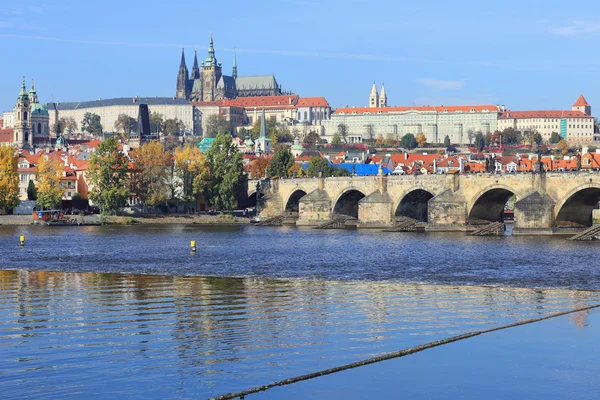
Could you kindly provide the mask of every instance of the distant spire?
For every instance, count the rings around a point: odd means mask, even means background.
[[[19,94],[19,99],[22,100],[28,99],[28,95],[26,89],[25,81],[25,77],[23,75],[22,79],[22,83],[21,90]]]
[[[185,66],[186,66],[185,57],[184,48],[182,48],[182,54],[181,58],[180,67]]]
[[[238,75],[237,65],[237,61],[235,47],[234,49],[234,54],[233,65],[232,76],[234,80],[236,80]]]
[[[266,138],[266,119],[265,114],[264,99],[263,101],[261,119],[260,134],[259,139],[263,139]]]
[[[384,84],[382,82],[382,87],[379,98],[379,107],[387,107],[387,97]]]
[[[376,82],[374,81],[371,92],[369,98],[369,107],[379,107],[379,96],[376,85]]]
[[[195,50],[194,55],[194,62],[191,75],[192,74],[191,78],[194,79],[199,79],[200,77],[200,72],[197,57],[197,53]]]

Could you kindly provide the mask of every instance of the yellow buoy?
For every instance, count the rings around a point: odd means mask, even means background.
[[[20,245],[22,248],[25,244],[25,237],[26,236],[22,235],[20,237]]]
[[[191,251],[192,253],[196,253],[196,241],[194,240],[193,239],[190,243],[191,247]]]

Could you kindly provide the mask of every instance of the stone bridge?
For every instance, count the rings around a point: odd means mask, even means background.
[[[270,181],[265,189],[260,204],[260,215],[264,218],[280,215],[284,215],[298,225],[318,225],[341,216],[357,217],[359,228],[387,228],[393,226],[398,217],[407,217],[420,221],[427,222],[428,230],[449,231],[466,231],[481,223],[503,221],[505,205],[513,195],[516,199],[514,210],[515,226],[513,234],[551,234],[570,233],[574,230],[592,225],[592,214],[600,199],[600,173],[582,172],[531,174],[522,173],[497,175],[493,174],[462,175],[458,174],[403,176],[383,176],[286,179]],[[249,181],[249,196],[255,195],[257,186],[255,181]]]

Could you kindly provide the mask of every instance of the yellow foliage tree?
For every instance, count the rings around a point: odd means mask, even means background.
[[[58,207],[64,194],[64,188],[61,186],[62,170],[60,163],[53,159],[49,159],[45,156],[41,156],[38,163],[36,176],[37,186],[37,196],[36,205],[46,209],[50,209]]]
[[[206,164],[204,156],[197,146],[193,145],[188,145],[177,149],[174,153],[174,161],[177,175],[181,181],[181,197],[186,201],[192,201],[197,193],[195,193],[193,186],[194,179],[206,171]]]
[[[169,184],[169,170],[172,165],[170,153],[165,153],[162,143],[155,141],[144,144],[140,147],[134,150],[131,154],[135,164],[135,172],[131,175],[133,189],[134,193],[143,205],[154,206],[166,203],[167,199]]]
[[[18,163],[18,155],[14,147],[10,146],[0,146],[0,208],[3,214],[4,212],[15,207],[19,204],[19,180],[17,171]]]
[[[265,157],[259,157],[248,165],[247,171],[249,174],[250,179],[260,179],[266,177],[266,171],[269,165],[269,160]]]
[[[416,142],[417,140],[418,147],[423,147],[426,145],[427,141],[425,136],[423,132],[420,132],[416,137]]]
[[[562,139],[558,142],[557,147],[559,151],[563,156],[567,154],[569,149],[568,150],[568,145],[566,141],[563,139]]]

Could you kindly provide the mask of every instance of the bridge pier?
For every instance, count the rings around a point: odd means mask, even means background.
[[[428,231],[467,231],[467,222],[468,212],[466,199],[461,194],[455,193],[452,190],[448,189],[439,195],[429,200],[428,205]]]
[[[554,232],[554,208],[556,203],[548,194],[542,193],[535,191],[515,203],[515,225],[513,231],[513,235],[552,235]]]
[[[359,221],[357,227],[360,229],[385,229],[391,227],[393,223],[392,216],[394,212],[393,208],[394,204],[387,191],[382,192],[378,190],[359,201]]]
[[[316,189],[300,199],[299,204],[299,217],[295,224],[298,226],[316,226],[321,224],[326,221],[331,220],[332,214],[332,200],[324,189],[320,188]]]

